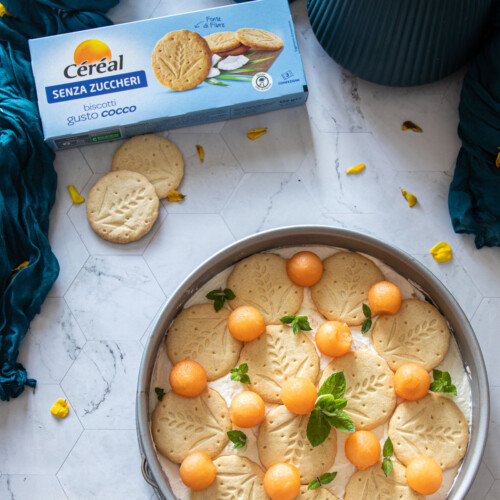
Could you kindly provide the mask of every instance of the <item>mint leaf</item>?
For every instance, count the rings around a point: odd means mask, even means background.
[[[301,330],[300,327],[297,322],[293,321],[291,325],[293,330],[294,335],[297,335],[300,331]]]
[[[206,294],[206,298],[214,301],[214,308],[216,312],[220,310],[223,307],[226,300],[231,300],[236,297],[234,293],[231,289],[227,288],[223,290],[217,289],[211,291]]]
[[[336,372],[330,375],[324,382],[320,388],[318,392],[318,397],[327,394],[332,394],[335,399],[342,399],[344,396],[346,388],[346,380],[344,375],[342,371],[340,372]]]
[[[362,334],[366,334],[370,329],[372,325],[372,320],[371,319],[367,319],[362,322],[361,332]]]
[[[157,387],[155,389],[155,394],[156,392],[159,401],[163,401],[162,400],[165,395],[165,392],[163,388]]]
[[[285,316],[284,315],[281,319],[280,317],[280,321],[285,324],[290,324],[295,318],[295,316],[293,315],[289,315]]]
[[[308,318],[307,316],[298,316],[297,319],[297,323],[300,328],[300,330],[305,331],[311,331],[312,329],[309,323]]]
[[[230,373],[231,373],[230,377],[232,381],[238,381],[244,384],[250,384],[251,382],[249,377],[247,373],[248,371],[248,364],[246,363],[242,363],[239,367],[230,369]]]
[[[365,317],[370,319],[372,317],[372,313],[370,308],[367,304],[363,303],[362,305],[362,309],[365,316]]]
[[[384,458],[388,458],[392,456],[393,454],[393,444],[390,438],[388,437],[385,442],[383,448],[383,456]]]
[[[247,436],[241,431],[236,430],[232,430],[227,432],[227,435],[230,440],[234,445],[234,448],[237,449],[246,447],[247,443]]]
[[[435,392],[441,392],[447,394],[457,395],[456,386],[452,384],[451,375],[447,372],[443,372],[434,368],[433,373],[433,377],[434,379],[430,386],[430,391]]]
[[[341,410],[345,408],[347,404],[347,401],[343,399],[337,399],[332,395],[323,395],[318,398],[315,406],[327,412],[333,413],[336,410]]]
[[[223,306],[225,302],[225,301],[224,297],[219,296],[215,298],[214,303],[214,308],[217,313]]]
[[[299,333],[301,330],[306,331],[310,331],[312,329],[308,321],[308,316],[302,316],[288,315],[280,318],[281,323],[287,324],[291,326],[295,335]]]
[[[335,410],[331,416],[324,415],[330,425],[340,430],[340,431],[350,433],[355,431],[355,427],[353,422],[351,418],[348,414],[341,410]]]
[[[320,409],[315,408],[311,413],[308,422],[306,432],[309,441],[313,447],[315,447],[323,443],[327,439],[330,432],[331,427]]]
[[[223,297],[223,292],[220,290],[213,290],[208,293],[207,292],[206,298],[208,298],[210,300],[214,300],[218,297],[222,295]]]
[[[393,468],[393,463],[390,459],[384,458],[384,459],[382,463],[382,469],[386,477],[392,472]]]
[[[309,490],[313,490],[318,488],[322,485],[321,484],[319,480],[320,479],[313,479],[308,485],[307,489]]]
[[[330,473],[329,472],[322,474],[319,479],[322,485],[327,484],[328,484],[334,480],[337,475],[337,472],[332,472]]]
[[[225,298],[228,300],[232,300],[236,298],[236,296],[232,290],[228,288],[225,288],[223,292],[224,292]]]
[[[451,394],[457,396],[457,390],[455,385],[451,384],[447,386],[446,386],[443,391],[446,394]]]

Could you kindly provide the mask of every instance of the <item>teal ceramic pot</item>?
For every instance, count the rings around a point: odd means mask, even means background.
[[[326,52],[343,67],[359,77],[376,83],[395,86],[409,86],[422,84],[437,80],[453,72],[469,60],[481,45],[482,39],[489,29],[495,0],[308,0],[308,12],[313,31]]]

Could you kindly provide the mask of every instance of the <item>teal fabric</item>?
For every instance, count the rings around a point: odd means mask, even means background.
[[[493,23],[493,30],[489,39],[482,50],[472,61],[464,80],[459,111],[460,115],[459,132],[462,144],[448,198],[450,213],[454,230],[458,233],[471,233],[475,235],[475,243],[477,248],[484,246],[500,246],[500,169],[495,163],[500,145],[500,8],[498,8]]]
[[[0,400],[8,400],[21,394],[25,385],[34,387],[37,381],[28,378],[25,368],[17,361],[19,348],[32,318],[40,311],[41,305],[58,275],[59,266],[48,241],[49,212],[54,203],[57,179],[53,166],[54,155],[44,142],[36,101],[36,94],[30,63],[27,39],[106,25],[112,22],[103,14],[119,0],[0,0],[13,17],[4,15],[0,20],[0,288],[1,293],[0,312]],[[29,266],[19,271],[12,280],[12,270],[24,261],[29,261]]]

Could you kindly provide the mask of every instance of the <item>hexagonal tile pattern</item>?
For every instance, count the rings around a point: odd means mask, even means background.
[[[488,493],[488,494],[485,498],[485,500],[499,500],[500,498],[500,480],[495,480],[491,488]]]
[[[130,256],[110,256],[98,257],[92,256],[87,262],[78,275],[65,296],[66,300],[84,333],[88,339],[100,339],[117,340],[122,339],[139,340],[144,333],[150,322],[164,301],[164,294],[142,257]]]
[[[233,120],[227,123],[222,131],[222,135],[226,143],[238,160],[244,171],[249,172],[296,172],[311,146],[311,138],[306,109],[302,106]],[[247,131],[257,128],[267,128],[267,133],[255,140],[248,140]],[[276,154],[280,151],[279,158]]]
[[[484,456],[484,461],[497,483],[500,478],[500,451],[497,445],[498,441],[500,438],[500,386],[490,386],[490,420],[489,431]],[[489,380],[494,382],[494,380],[490,370],[489,376]],[[483,347],[483,354],[485,354],[485,350]]]
[[[111,500],[120,500],[127,498],[138,500],[149,500],[151,496],[151,488],[144,480],[141,473],[141,459],[138,451],[137,436],[135,430],[86,430],[76,444],[58,473],[57,476],[67,495],[69,500],[78,500],[86,498],[105,498]]]
[[[68,499],[60,484],[55,476],[35,475],[2,475],[0,478],[0,497],[4,499],[22,500],[25,499],[48,500],[61,500]]]
[[[219,213],[239,182],[243,174],[235,158],[219,134],[201,134],[173,132],[169,136],[169,140],[173,141],[182,152],[185,165],[184,176],[179,189],[187,197],[180,203],[163,201],[165,207],[169,213]],[[203,164],[200,159],[195,145],[202,145],[205,155]],[[223,177],[224,182],[220,182]]]
[[[111,341],[89,341],[85,346],[79,356],[66,375],[61,385],[72,404],[81,422],[86,429],[135,429],[135,397],[139,367],[143,350],[140,342],[126,341],[115,342]]]
[[[78,234],[91,254],[106,255],[141,255],[159,228],[163,219],[166,217],[166,211],[160,202],[158,218],[149,232],[139,240],[125,244],[113,243],[103,239],[93,231],[87,219],[86,208],[85,204],[75,205],[69,210],[68,215],[76,228]],[[87,199],[90,190],[95,184],[104,174],[94,174],[81,194]]]
[[[488,469],[484,462],[482,462],[479,468],[478,472],[469,492],[467,495],[466,500],[484,499],[488,493],[494,481],[494,479],[491,473]]]
[[[28,389],[19,397],[10,401],[0,403],[0,434],[2,438],[0,442],[0,469],[3,474],[29,474],[42,475],[55,474],[63,463],[82,431],[82,427],[70,404],[70,412],[64,420],[54,417],[49,410],[58,398],[66,398],[59,385],[52,385],[38,384],[35,393]]]
[[[19,360],[25,367],[29,367],[29,376],[35,378],[38,383],[59,383],[62,379],[84,346],[86,339],[71,312],[68,306],[63,298],[47,298],[43,304],[40,314],[35,317],[30,324],[30,328],[20,348]]]
[[[220,216],[205,214],[171,214],[167,218],[162,229],[151,242],[144,255],[147,262],[166,295],[169,296],[186,277],[191,272],[204,260],[215,252],[235,241],[233,236]],[[184,228],[188,228],[187,232]]]

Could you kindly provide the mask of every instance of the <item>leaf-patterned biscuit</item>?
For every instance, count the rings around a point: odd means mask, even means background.
[[[440,466],[444,470],[454,467],[465,455],[469,438],[468,422],[462,412],[450,398],[436,394],[429,394],[422,399],[415,401],[405,401],[399,405],[390,420],[388,433],[393,443],[395,453],[398,459],[406,465],[414,458],[424,455],[433,458]]]
[[[336,430],[332,428],[328,437],[322,444],[313,448],[307,437],[306,432],[309,415],[297,415],[290,412],[283,404],[267,413],[260,427],[257,442],[260,461],[267,468],[274,464],[283,462],[292,464],[299,468],[301,484],[307,484],[318,476],[328,471],[335,461],[337,443]]]
[[[280,324],[280,318],[286,315],[293,315],[298,311],[303,299],[303,288],[296,285],[289,279],[286,270],[286,260],[274,254],[268,253],[259,253],[251,256],[237,263],[228,278],[227,285],[236,295],[235,299],[230,301],[230,305],[233,309],[243,305],[251,305],[260,310],[267,324]]]
[[[230,51],[240,46],[240,41],[236,37],[234,32],[227,32],[219,32],[210,34],[204,37],[213,53],[217,53],[221,52]]]
[[[382,315],[376,322],[372,333],[374,348],[387,362],[394,371],[401,365],[411,362],[421,365],[428,371],[437,366],[443,359],[448,351],[450,334],[446,320],[435,307],[427,302],[414,299],[403,300],[400,311],[394,315]]]
[[[112,172],[99,179],[88,195],[86,206],[87,218],[94,232],[106,240],[117,243],[125,243],[137,240],[149,232],[158,216],[159,200],[154,187],[145,176],[136,172],[122,170],[116,172]]]
[[[153,49],[151,62],[153,73],[161,84],[175,91],[183,91],[191,89],[202,83],[207,77],[212,65],[212,54],[206,40],[197,33],[189,30],[170,31],[158,41]]]
[[[391,415],[396,404],[396,395],[394,389],[394,375],[385,361],[376,354],[369,351],[354,351],[335,359],[324,369],[319,386],[333,373],[343,371],[346,381],[346,387],[345,398],[348,402],[345,410],[353,420],[356,430],[370,430],[384,423]]]
[[[147,177],[150,182],[154,185],[159,198],[165,198],[171,190],[175,190],[179,185],[183,177],[184,165],[182,155],[177,146],[167,139],[163,137],[152,134],[146,134],[133,137],[124,142],[117,150],[114,154],[111,166],[111,171],[126,170],[138,172]]]
[[[240,354],[240,363],[248,363],[248,372],[251,382],[250,387],[266,401],[272,403],[281,403],[280,393],[282,385],[291,377],[304,377],[315,383],[319,370],[319,359],[313,344],[306,335],[300,332],[295,336],[291,327],[284,325],[271,325],[266,328],[266,332],[253,341],[245,344]]]
[[[373,284],[384,279],[383,274],[372,261],[356,253],[350,252],[338,252],[323,261],[323,274],[319,282],[311,288],[313,301],[318,309],[327,319],[344,322],[351,326],[360,325],[365,319],[361,304],[368,302],[368,291]]]
[[[281,38],[270,32],[261,29],[251,28],[241,28],[236,31],[236,37],[241,43],[249,47],[260,50],[277,50],[283,47],[283,42]]]
[[[336,496],[328,490],[326,488],[322,487],[312,490],[308,490],[307,486],[303,485],[300,489],[299,495],[293,500],[338,500]]]
[[[425,497],[419,494],[409,487],[405,475],[406,469],[399,463],[393,461],[393,471],[386,477],[383,471],[381,462],[380,462],[362,471],[358,471],[352,475],[346,488],[345,500],[416,500],[425,500]]]
[[[235,367],[243,344],[234,338],[229,332],[226,324],[230,313],[227,309],[223,308],[217,312],[212,304],[197,304],[183,310],[175,319],[169,329],[166,340],[168,358],[175,364],[186,359],[196,360],[204,367],[209,381],[222,377],[229,372],[231,368]]]
[[[173,462],[181,463],[188,454],[194,451],[203,451],[213,458],[218,455],[228,442],[227,432],[231,429],[231,422],[228,408],[224,400],[217,391],[207,388],[201,395],[194,398],[184,398],[171,391],[166,394],[153,411],[151,419],[151,432],[158,451]]]
[[[217,474],[215,480],[209,488],[199,491],[191,491],[191,500],[268,500],[263,483],[264,473],[260,466],[248,459],[244,457],[236,455],[223,455],[214,460],[214,464],[217,469]]]

